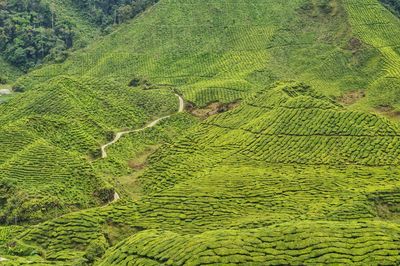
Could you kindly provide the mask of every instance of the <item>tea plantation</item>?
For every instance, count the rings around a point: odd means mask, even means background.
[[[174,112],[177,104],[173,93],[166,91],[162,92],[144,91],[133,88],[124,88],[110,81],[82,80],[78,81],[68,77],[60,77],[35,90],[18,95],[11,101],[0,105],[2,126],[1,135],[1,156],[0,175],[3,181],[2,188],[7,191],[3,208],[5,222],[10,223],[41,220],[70,211],[97,205],[108,202],[113,195],[112,188],[93,168],[90,161],[100,157],[100,145],[112,136],[113,132],[126,127],[137,127],[144,124],[154,116]]]
[[[73,53],[64,63],[45,65],[19,78],[13,85],[19,92],[0,106],[0,255],[3,265],[333,265],[399,265],[400,259],[400,20],[378,0],[301,0],[285,1],[270,0],[236,1],[160,0],[137,17],[123,24],[114,32]],[[116,133],[132,130],[107,149],[107,158],[101,158],[101,146],[113,140]],[[175,93],[184,97],[187,112],[177,113],[179,104]],[[135,131],[166,115],[172,115],[153,127],[140,131]]]
[[[255,265],[276,265],[329,264],[392,265],[398,261],[399,228],[384,223],[364,222],[351,223],[345,226],[339,222],[302,222],[295,224],[281,224],[261,229],[225,230],[216,230],[193,236],[183,235],[176,233],[149,230],[138,234],[119,244],[107,253],[104,260],[97,265],[123,265],[127,264],[138,265],[206,265],[210,264]]]

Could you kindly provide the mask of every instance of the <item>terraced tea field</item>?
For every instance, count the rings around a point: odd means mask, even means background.
[[[290,224],[283,224],[262,229],[226,230],[213,231],[193,236],[182,235],[178,233],[157,231],[150,230],[136,235],[121,243],[107,253],[105,259],[97,265],[122,265],[132,263],[136,265],[203,265],[212,264],[253,265],[342,264],[361,264],[365,265],[378,264],[392,265],[398,261],[399,228],[386,224],[379,224],[372,222],[365,222],[353,223],[344,227],[340,222],[303,222],[296,225]]]
[[[116,143],[122,137],[127,134],[139,132],[143,131],[147,129],[152,128],[158,124],[163,120],[170,118],[172,116],[168,115],[170,116],[166,116],[155,119],[157,120],[152,121],[145,126],[141,128],[137,129],[133,129],[127,130],[121,132],[117,132],[115,138],[110,142],[102,146],[101,147],[101,153],[102,159],[108,158],[107,157],[106,149],[110,146]],[[184,101],[182,97],[176,94],[179,100],[179,105],[177,113],[182,113],[184,110]]]
[[[287,2],[272,0],[235,1],[161,0],[145,12],[84,49],[75,52],[63,63],[43,66],[20,78],[14,85],[25,92],[0,105],[0,216],[0,256],[10,259],[4,265],[261,265],[396,265],[400,263],[400,123],[395,119],[400,109],[399,87],[400,71],[400,20],[376,0],[295,0]],[[190,115],[214,106],[216,109],[200,118]],[[112,201],[116,192],[120,200]]]
[[[0,106],[2,128],[0,141],[2,146],[0,164],[0,176],[6,191],[2,214],[3,221],[8,223],[41,221],[50,217],[56,217],[64,213],[98,205],[108,202],[114,193],[113,188],[93,167],[89,159],[100,157],[100,146],[112,136],[113,132],[128,127],[139,127],[155,117],[174,112],[177,108],[176,96],[167,90],[154,92],[133,88],[123,89],[116,83],[90,79],[77,80],[67,77],[61,77],[53,80],[45,86],[16,96],[12,100]]]
[[[400,131],[399,126],[383,117],[347,110],[303,83],[279,83],[275,86],[253,94],[236,109],[213,117],[194,127],[174,145],[151,156],[148,169],[139,177],[143,192],[136,203],[124,200],[106,207],[71,214],[37,226],[29,232],[18,237],[19,245],[35,247],[50,260],[76,261],[85,256],[93,243],[100,241],[104,251],[116,242],[103,243],[101,239],[112,239],[123,231],[134,235],[107,251],[99,265],[122,265],[126,263],[184,265],[188,264],[201,265],[205,263],[301,264],[328,263],[391,264],[398,261],[398,230],[397,225],[399,200],[398,193],[400,169],[397,164],[400,156],[397,144]],[[298,125],[286,122],[286,116],[292,117],[291,121],[299,121]],[[249,149],[249,142],[265,148]],[[260,155],[259,150],[269,151]],[[330,143],[329,148],[321,149]],[[241,117],[249,119],[233,119]]]
[[[365,43],[374,47],[379,51],[383,58],[383,73],[381,77],[374,82],[371,93],[374,101],[383,104],[392,105],[398,107],[399,99],[398,93],[399,89],[400,69],[399,38],[400,30],[398,26],[399,19],[389,12],[381,5],[376,1],[365,1],[362,3],[355,1],[345,1],[347,9],[349,14],[350,22],[356,33]]]
[[[64,64],[44,67],[19,80],[20,84],[28,88],[58,75],[65,75],[114,78],[126,84],[134,77],[146,78],[153,84],[177,87],[186,100],[202,106],[211,101],[230,102],[234,100],[245,98],[248,93],[261,88],[277,80],[293,79],[308,82],[326,94],[338,96],[349,91],[359,89],[368,89],[380,74],[383,59],[372,43],[349,46],[350,40],[361,37],[352,35],[349,25],[347,6],[336,0],[331,3],[309,4],[307,0],[298,0],[287,3],[280,3],[274,0],[245,2],[239,1],[175,1],[163,0],[125,27],[78,53],[73,54]],[[333,5],[332,11],[323,9],[324,6]],[[383,16],[391,16],[390,12],[386,12]]]

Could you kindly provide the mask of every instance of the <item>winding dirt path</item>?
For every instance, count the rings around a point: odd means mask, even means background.
[[[131,133],[136,132],[144,131],[145,129],[153,127],[159,123],[161,121],[167,118],[171,117],[171,115],[169,115],[157,119],[148,124],[144,127],[139,129],[130,130],[119,132],[118,131],[116,135],[112,141],[102,146],[101,147],[102,159],[107,158],[107,155],[106,151],[107,147],[108,147],[116,143],[123,135]],[[175,94],[179,99],[179,108],[178,113],[180,113],[184,111],[184,102],[183,98],[179,95]]]

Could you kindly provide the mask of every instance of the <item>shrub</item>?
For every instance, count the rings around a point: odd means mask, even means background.
[[[331,4],[330,0],[323,0],[318,6],[322,12],[322,13],[327,14],[331,14],[331,13],[333,9],[332,5]]]
[[[115,192],[114,187],[107,183],[102,187],[100,188],[95,192],[95,196],[100,199],[100,201],[104,203],[111,202],[114,198],[114,196]]]
[[[25,88],[23,86],[19,85],[14,85],[12,88],[13,91],[16,92],[24,92],[25,90]]]
[[[129,86],[133,87],[144,86],[150,86],[149,82],[146,79],[142,78],[134,77],[136,78],[134,78],[129,82]]]
[[[103,256],[108,247],[108,245],[106,240],[103,236],[98,239],[94,240],[91,242],[90,243],[86,249],[84,257],[85,258],[91,263],[94,262],[96,258],[99,258]]]
[[[0,84],[7,84],[7,79],[5,77],[1,76],[0,77]]]

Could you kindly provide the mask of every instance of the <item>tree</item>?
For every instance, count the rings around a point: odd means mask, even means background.
[[[56,10],[57,4],[51,1],[39,0],[0,0],[0,52],[5,52],[7,61],[22,70],[26,70],[46,60],[54,60],[58,62],[64,61],[67,55],[66,50],[72,48],[74,44],[76,26],[70,20],[58,18]],[[72,3],[87,16],[87,18],[100,27],[104,33],[110,32],[113,24],[119,24],[124,22],[143,11],[148,6],[158,1],[156,0],[71,0]]]
[[[124,6],[120,6],[117,10],[117,23],[119,24],[124,22],[131,18],[133,9],[131,5],[122,5]]]

